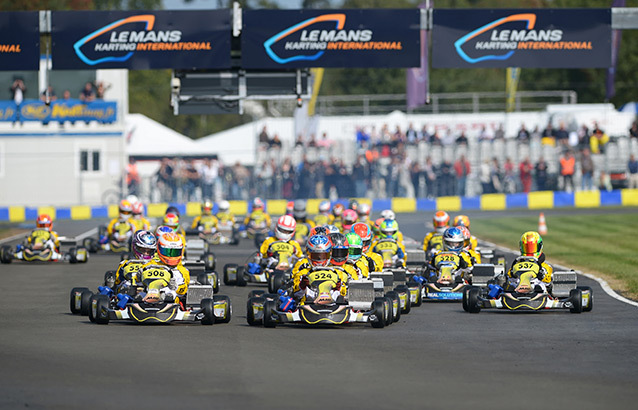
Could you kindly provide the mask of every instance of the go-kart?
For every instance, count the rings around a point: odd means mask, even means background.
[[[246,286],[247,282],[254,283],[262,283],[267,284],[269,292],[274,293],[291,279],[291,272],[296,259],[291,252],[291,248],[290,244],[274,242],[269,251],[269,258],[260,264],[259,252],[253,253],[247,260],[243,267],[236,264],[225,264],[223,271],[224,285]]]
[[[256,220],[252,220],[246,225],[245,229],[242,233],[242,236],[253,240],[256,247],[259,248],[263,242],[269,234],[269,228],[266,219],[262,219]]]
[[[499,309],[511,311],[541,311],[551,309],[568,309],[572,313],[590,312],[593,308],[593,290],[587,286],[576,286],[577,280],[577,275],[575,271],[557,271],[553,273],[552,284],[548,285],[540,281],[536,276],[538,269],[536,264],[523,261],[512,267],[513,277],[507,279],[503,272],[495,274],[489,280],[481,281],[475,276],[473,286],[467,286],[463,292],[463,309],[470,313],[478,313],[483,309]],[[485,274],[482,278],[488,278]]]
[[[109,294],[101,289],[101,293],[90,297],[89,302],[88,314],[91,321],[98,324],[107,324],[112,320],[122,320],[140,323],[168,323],[176,321],[191,322],[199,321],[205,325],[211,325],[215,323],[227,323],[231,320],[232,308],[230,300],[227,296],[219,295],[213,295],[213,289],[212,285],[190,284],[184,300],[176,300],[162,291],[170,286],[171,274],[169,267],[158,265],[143,269],[139,274],[141,281],[130,287],[128,294]],[[72,311],[78,308],[77,298],[78,288],[74,288],[71,293],[71,303]],[[161,289],[157,293],[157,298],[149,299],[148,295],[153,294],[149,286],[157,286],[158,282]],[[82,313],[83,303],[86,298],[86,291],[80,291],[80,313]]]
[[[59,237],[60,247],[71,245],[67,252],[60,251],[54,252],[41,241],[36,240],[29,244],[18,244],[14,250],[11,246],[4,246],[0,247],[0,263],[8,264],[15,260],[27,262],[56,262],[83,263],[88,262],[89,254],[86,248],[82,246],[75,246],[77,241],[73,238]]]
[[[383,328],[393,322],[392,308],[398,308],[398,302],[387,297],[375,297],[373,281],[349,281],[348,296],[344,298],[340,292],[341,281],[338,275],[330,269],[315,269],[308,274],[308,285],[301,296],[297,294],[294,299],[282,290],[279,295],[251,293],[247,303],[247,321],[250,326],[262,325],[269,328],[273,328],[280,324],[297,323],[309,325],[340,325],[350,323],[369,323],[375,328]],[[349,289],[353,282],[359,282],[354,293]]]
[[[83,241],[83,245],[90,253],[95,253],[102,251],[117,253],[126,253],[131,251],[131,240],[134,230],[132,229],[125,229],[125,227],[122,223],[121,227],[116,230],[110,238],[108,235],[106,226],[98,226],[98,238],[85,238]]]
[[[413,280],[422,282],[422,300],[428,300],[460,301],[463,297],[463,289],[471,283],[471,271],[467,269],[460,269],[456,263],[450,262],[444,262],[436,266],[429,266],[426,275],[419,277],[414,276]]]

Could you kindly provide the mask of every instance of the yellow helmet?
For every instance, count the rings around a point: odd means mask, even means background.
[[[453,223],[454,226],[464,226],[469,229],[470,225],[470,221],[468,216],[464,215],[459,215],[454,218]]]
[[[543,242],[542,238],[538,232],[533,231],[529,231],[524,233],[521,237],[519,244],[521,255],[538,257],[542,252],[543,246]]]

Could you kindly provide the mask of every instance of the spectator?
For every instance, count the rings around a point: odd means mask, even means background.
[[[466,145],[467,147],[468,141],[464,131],[461,131],[461,134],[457,137],[456,141],[457,145]]]
[[[41,101],[48,105],[49,103],[57,100],[57,97],[55,92],[52,86],[50,85],[41,93],[40,98]]]
[[[609,136],[600,129],[596,128],[593,135],[590,139],[590,145],[591,153],[596,154],[604,154],[605,152],[606,145],[609,141]]]
[[[105,95],[106,91],[111,88],[111,84],[107,85],[102,81],[101,81],[97,83],[96,94],[96,99],[98,99],[103,100]]]
[[[232,198],[238,200],[247,199],[248,195],[248,183],[250,176],[248,169],[242,165],[238,160],[232,168],[231,193]]]
[[[71,94],[69,90],[67,88],[63,93],[63,95],[62,100],[66,100],[67,101],[71,99]]]
[[[332,140],[328,138],[327,132],[323,132],[321,139],[317,142],[317,147],[321,147],[326,149],[330,149],[333,145],[333,141]]]
[[[480,179],[482,186],[482,190],[483,194],[488,194],[494,192],[494,190],[491,179],[489,160],[484,160],[480,168]]]
[[[491,164],[490,171],[490,176],[492,188],[492,193],[501,192],[503,191],[501,179],[501,172],[499,164],[498,159],[494,157]]]
[[[367,184],[366,182],[369,171],[368,169],[368,165],[363,155],[358,155],[358,156],[353,166],[352,173],[352,177],[354,181],[355,185],[355,196],[359,198],[366,197],[367,191]]]
[[[188,159],[184,165],[184,170],[185,183],[184,187],[185,193],[185,198],[188,202],[195,200],[196,195],[195,195],[197,187],[200,187],[201,182],[200,178],[200,174],[196,167],[195,167],[192,159]]]
[[[260,145],[270,145],[270,138],[267,132],[267,127],[264,125],[258,137],[258,138]]]
[[[288,200],[293,199],[294,183],[294,170],[290,158],[285,158],[283,163],[281,167],[282,191],[283,198]]]
[[[96,99],[96,95],[91,82],[86,82],[85,86],[84,87],[81,91],[79,97],[80,100],[84,102],[91,102],[95,100]]]
[[[270,147],[276,149],[281,149],[282,147],[282,143],[280,139],[278,134],[275,134],[273,138],[270,142]]]
[[[128,190],[128,194],[133,195],[139,195],[139,186],[141,179],[137,167],[135,159],[130,158],[127,167],[126,181]]]
[[[633,122],[630,129],[629,130],[629,134],[630,138],[638,140],[638,121],[633,121]]]
[[[425,195],[425,194],[421,189],[421,181],[422,171],[420,165],[417,161],[413,161],[410,166],[410,176],[413,187],[414,192],[416,197],[421,197]]]
[[[423,171],[426,179],[427,197],[431,199],[438,196],[437,185],[437,170],[432,161],[431,157],[427,156],[425,166]]]
[[[512,162],[511,158],[507,157],[503,167],[504,168],[503,185],[503,191],[507,193],[513,193],[517,192],[516,180],[514,175],[515,171],[514,163]]]
[[[430,133],[429,143],[433,145],[441,145],[441,139],[439,135],[438,136],[438,131],[435,130],[435,132],[431,134]]]
[[[459,159],[454,163],[454,167],[456,175],[457,187],[456,191],[456,195],[461,196],[465,196],[466,192],[466,184],[467,178],[471,170],[469,161],[467,161],[464,155],[461,155]]]
[[[303,147],[305,146],[304,141],[302,134],[298,134],[297,138],[295,142],[295,147]]]
[[[356,130],[356,141],[359,148],[361,148],[365,145],[369,145],[370,141],[370,135],[368,135],[365,131],[363,127],[357,127]]]
[[[505,138],[505,134],[503,128],[503,124],[501,123],[498,128],[495,132],[494,135],[494,139],[497,140],[504,140]]]
[[[521,123],[521,126],[516,136],[516,139],[520,142],[524,143],[528,143],[530,139],[530,134],[526,128],[524,123]]]
[[[555,133],[555,137],[558,144],[563,150],[567,150],[569,146],[569,134],[566,129],[565,126],[564,122],[560,122],[559,128]]]
[[[491,133],[488,132],[487,128],[483,125],[481,128],[481,129],[478,136],[478,140],[479,142],[483,141],[487,141],[492,142],[494,137]]]
[[[417,144],[419,137],[417,131],[415,130],[412,122],[410,122],[409,125],[408,129],[406,131],[405,136],[408,144],[413,145]]]
[[[544,145],[551,146],[555,146],[555,136],[556,132],[553,128],[551,122],[548,122],[547,126],[546,127],[543,131],[541,135],[541,144]]]
[[[584,148],[582,153],[581,160],[581,170],[582,174],[581,181],[581,190],[593,190],[593,183],[592,179],[594,170],[594,164],[592,159],[588,148]]]
[[[532,179],[532,175],[533,167],[528,156],[519,164],[519,175],[522,187],[523,192],[528,193],[531,191]]]
[[[448,159],[444,160],[439,169],[440,173],[439,182],[440,180],[439,192],[441,196],[450,196],[454,195],[455,188],[454,185],[454,171],[453,166],[450,161]]]
[[[451,129],[448,128],[445,133],[441,141],[443,146],[452,146],[455,142],[456,140],[453,134]]]
[[[206,159],[202,165],[200,171],[201,178],[202,182],[202,195],[203,199],[216,200],[216,188],[217,182],[219,175],[219,165],[216,159]]]
[[[315,134],[311,134],[311,137],[309,142],[308,143],[308,147],[317,147],[317,143],[316,136]]]
[[[428,142],[430,139],[430,135],[427,130],[427,126],[425,124],[423,125],[418,137],[419,141],[421,141]]]
[[[585,148],[591,147],[590,146],[590,135],[588,127],[584,124],[579,128],[578,133],[578,144],[579,148],[581,151]]]
[[[176,201],[177,194],[175,176],[175,171],[174,166],[169,158],[163,158],[160,167],[158,171],[158,181],[163,185],[163,189],[164,193],[163,198],[164,198],[172,202]]]
[[[560,160],[560,172],[562,179],[563,190],[569,192],[574,192],[573,176],[575,171],[575,159],[570,149],[566,153],[561,156]]]
[[[537,189],[539,191],[545,191],[547,186],[548,170],[547,165],[543,157],[540,157],[538,162],[535,167],[535,173]]]
[[[633,189],[638,189],[638,162],[636,159],[634,154],[631,154],[628,163],[629,179],[628,188]]]
[[[274,184],[276,166],[273,158],[268,162],[264,162],[259,169],[257,173],[258,190],[258,194],[260,197],[268,199],[271,198],[272,188]]]
[[[24,100],[26,92],[26,86],[21,78],[15,78],[11,87],[10,88],[12,99],[16,105],[16,120],[20,121],[21,126],[24,123],[20,115],[21,111],[21,105]],[[15,121],[13,122],[14,126],[16,121]]]

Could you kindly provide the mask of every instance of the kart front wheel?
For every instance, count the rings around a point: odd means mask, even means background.
[[[80,314],[83,316],[87,316],[91,307],[91,297],[93,296],[93,292],[87,289],[81,293],[80,299],[81,303],[80,308]]]
[[[71,290],[70,295],[70,310],[72,314],[81,314],[81,299],[82,293],[86,291],[89,292],[90,290],[85,287],[76,287]]]
[[[229,264],[231,263],[224,265],[223,272],[223,281],[226,286],[230,286],[238,284],[237,283],[237,276],[233,279],[230,278],[230,273],[235,270],[235,275],[237,275],[237,273],[238,268],[237,264]]]
[[[207,298],[201,300],[200,305],[204,316],[201,320],[202,325],[213,325],[215,322],[214,307],[214,303],[213,299]]]
[[[232,315],[232,306],[231,301],[229,297],[225,295],[213,295],[213,300],[216,304],[224,301],[225,305],[223,314],[220,318],[216,316],[215,323],[229,323],[231,319]]]
[[[270,275],[270,276],[268,284],[268,291],[271,293],[277,293],[278,290],[284,286],[284,281],[285,281],[283,273],[277,273]]]
[[[393,322],[397,322],[400,320],[401,312],[401,307],[399,294],[395,291],[390,291],[386,293],[386,297],[390,299],[391,304],[390,306]]]
[[[585,305],[583,305],[583,312],[589,312],[593,309],[594,297],[592,288],[588,286],[578,286],[577,289],[579,289],[583,292],[583,296],[588,293],[588,303]]]
[[[216,266],[216,257],[214,253],[212,252],[208,252],[203,255],[201,259],[203,260],[205,269],[207,271],[214,271],[214,270]]]
[[[104,295],[93,295],[90,300],[91,304],[89,311],[89,319],[93,322],[99,324],[109,324],[109,308],[110,300],[108,296]]]
[[[469,313],[478,313],[481,311],[480,300],[479,302],[480,291],[481,291],[479,287],[472,287],[466,292],[468,293],[464,292],[464,298],[467,297],[467,308]]]
[[[264,327],[269,328],[275,328],[277,324],[277,318],[275,317],[276,303],[274,300],[268,300],[264,303],[263,312],[263,323]]]
[[[573,306],[569,309],[571,313],[583,313],[582,296],[583,291],[577,288],[570,291],[569,300]]]
[[[199,273],[197,276],[197,282],[201,285],[211,285],[209,276],[205,273]]]
[[[401,309],[401,314],[409,314],[411,310],[411,298],[409,288],[405,285],[400,285],[395,288],[395,290],[399,295],[404,294],[405,299],[405,303],[403,307]]]
[[[244,267],[239,267],[237,268],[236,279],[236,285],[240,287],[244,287],[247,286],[247,281],[245,277],[244,276]]]
[[[0,249],[0,263],[7,264],[11,263],[13,258],[12,251],[10,246],[2,246]]]
[[[252,296],[248,298],[247,305],[247,315],[246,313],[247,323],[251,326],[257,326],[262,324],[262,319],[257,319],[255,313],[256,306],[261,305],[263,312],[263,307],[265,303],[265,298],[257,296]]]
[[[385,305],[382,299],[375,299],[372,304],[372,308],[371,315],[374,315],[376,319],[370,322],[373,328],[381,328],[385,327],[385,315],[386,317],[385,309]]]

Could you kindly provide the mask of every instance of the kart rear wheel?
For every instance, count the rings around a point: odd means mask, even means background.
[[[412,303],[411,302],[411,306],[418,307],[422,305],[422,286],[419,282],[412,281],[407,284],[408,288],[416,288],[417,290],[416,300]]]
[[[401,314],[401,310],[400,299],[399,294],[395,291],[390,291],[386,293],[386,297],[390,299],[391,303],[390,307],[391,309],[391,314],[393,321],[394,322],[398,322],[400,320]]]
[[[593,309],[594,297],[592,288],[588,286],[577,286],[577,289],[579,289],[584,293],[589,292],[589,302],[587,306],[583,306],[583,312],[589,312]]]
[[[10,246],[2,246],[0,249],[0,263],[7,264],[11,263],[13,258],[12,251]]]
[[[211,285],[210,280],[207,274],[205,273],[199,273],[197,276],[197,282],[202,285]]]
[[[577,288],[570,291],[569,300],[572,304],[572,308],[571,306],[570,311],[572,313],[578,313],[578,314],[583,312],[582,299],[582,290]]]
[[[201,325],[213,325],[215,322],[214,307],[214,303],[213,299],[206,298],[201,300],[200,305],[203,312],[204,316],[201,320]]]
[[[223,278],[224,284],[228,286],[232,286],[237,284],[237,282],[236,278],[232,280],[229,276],[229,271],[233,270],[237,271],[238,267],[237,264],[225,264],[223,270]]]
[[[84,291],[89,291],[89,289],[85,287],[76,287],[71,290],[70,295],[70,310],[72,314],[81,314],[81,296]],[[76,303],[76,299],[77,301],[79,303]]]
[[[407,285],[399,285],[394,289],[400,296],[403,292],[405,295],[405,304],[403,308],[402,306],[401,313],[402,314],[409,314],[411,310],[411,306],[410,293],[409,289]]]
[[[247,281],[245,277],[244,276],[244,267],[238,267],[237,270],[237,276],[236,285],[240,287],[244,287],[247,285]]]
[[[77,252],[75,247],[71,247],[68,252],[69,258],[69,262],[72,264],[74,264],[78,262],[77,257]]]
[[[373,328],[381,328],[385,327],[385,319],[384,319],[386,315],[385,310],[385,306],[384,302],[380,299],[375,299],[372,304],[371,315],[374,315],[376,318],[376,320],[370,322]]]
[[[256,319],[254,310],[253,306],[256,304],[261,304],[263,308],[265,301],[264,297],[254,296],[249,296],[247,303],[247,315],[246,313],[247,323],[251,326],[257,326],[262,324],[262,319]]]
[[[90,300],[91,304],[89,311],[89,318],[91,322],[99,324],[109,324],[109,308],[110,300],[108,296],[104,295],[93,295]]]
[[[269,328],[275,328],[277,324],[277,319],[278,318],[274,317],[276,308],[276,302],[273,300],[266,300],[264,304],[263,311],[263,323],[264,327]]]
[[[213,287],[213,293],[215,294],[219,293],[220,287],[220,281],[219,277],[216,272],[212,272],[207,275],[209,275],[209,279]]]
[[[215,322],[218,323],[229,323],[231,319],[232,315],[232,306],[231,301],[229,297],[225,295],[216,295],[212,297],[214,302],[219,302],[223,301],[227,303],[222,317],[216,317]]]
[[[82,246],[78,246],[76,250],[76,259],[78,263],[85,263],[88,261],[89,253],[88,249],[86,247]]]
[[[83,291],[80,297],[81,302],[80,313],[83,316],[87,316],[91,307],[91,297],[93,296],[93,292],[87,289],[87,290]]]
[[[276,273],[271,275],[270,276],[268,284],[268,291],[271,293],[277,293],[278,290],[283,287],[285,279],[284,278],[284,274],[280,273]]]
[[[214,253],[212,252],[208,252],[204,254],[203,254],[201,258],[204,263],[205,270],[208,271],[214,271],[216,264],[216,257]]]
[[[107,271],[104,275],[104,286],[106,286],[114,290],[116,278],[116,271],[109,270],[111,271]]]
[[[377,297],[376,296],[375,301],[377,300],[381,301],[384,305],[384,314],[383,318],[385,326],[389,326],[393,323],[392,304],[391,300],[389,298],[385,297]]]
[[[480,294],[480,287],[471,287],[467,293],[467,308],[469,313],[480,313],[481,309],[479,298]],[[464,299],[466,295],[464,291]]]
[[[463,292],[462,305],[463,309],[465,312],[469,312],[468,297],[469,290],[471,289],[471,286],[465,286],[462,291]]]

